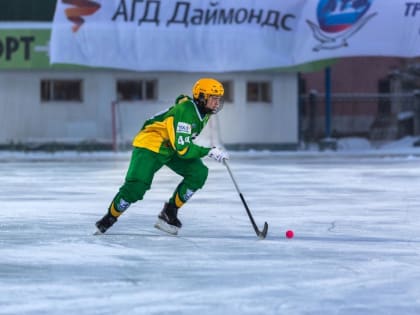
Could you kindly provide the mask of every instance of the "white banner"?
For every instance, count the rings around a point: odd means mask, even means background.
[[[227,0],[220,1],[198,0],[58,0],[54,18],[51,42],[51,63],[65,63],[146,71],[222,72],[251,70],[292,66],[318,60],[352,56],[388,56],[411,57],[420,56],[420,2],[401,0]]]

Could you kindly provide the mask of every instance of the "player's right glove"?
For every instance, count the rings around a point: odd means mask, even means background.
[[[209,151],[208,156],[221,163],[224,160],[228,160],[229,158],[229,156],[227,152],[215,147]]]

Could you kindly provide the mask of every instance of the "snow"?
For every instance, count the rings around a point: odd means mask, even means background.
[[[401,120],[399,121],[410,119],[414,117],[415,115],[416,114],[412,111],[406,111],[398,113],[398,120]]]
[[[179,177],[166,168],[157,173],[152,188],[141,202],[132,205],[109,232],[102,236],[93,236],[94,222],[100,218],[122,182],[129,162],[130,153],[28,153],[0,152],[0,200],[2,207],[0,230],[0,314],[341,314],[420,314],[420,197],[420,149],[410,146],[417,139],[407,138],[376,150],[359,139],[339,141],[338,152],[259,152],[231,153],[230,166],[259,227],[266,221],[270,224],[266,240],[258,240],[224,165],[205,159],[210,171],[207,184],[179,211],[183,226],[178,237],[169,236],[153,228],[158,212],[179,181]],[[286,239],[285,232],[290,229],[295,233],[294,239]]]

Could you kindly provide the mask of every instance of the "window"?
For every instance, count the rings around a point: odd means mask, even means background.
[[[157,100],[157,80],[117,80],[117,93],[119,101],[128,101],[149,100]]]
[[[222,84],[224,88],[224,97],[225,102],[232,102],[234,101],[233,96],[233,82],[231,81],[221,81]]]
[[[271,83],[269,82],[248,82],[247,85],[247,101],[250,102],[256,102],[271,103],[272,101],[272,92]]]
[[[71,101],[82,102],[82,80],[57,80],[53,79],[51,80],[41,80],[41,101],[45,102],[54,101]]]

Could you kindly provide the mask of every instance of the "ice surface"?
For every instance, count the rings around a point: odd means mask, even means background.
[[[156,216],[181,178],[166,169],[160,170],[144,200],[132,205],[106,236],[92,236],[95,221],[101,217],[122,181],[128,164],[129,154],[105,155],[86,154],[52,155],[0,155],[0,199],[2,211],[0,225],[0,314],[283,314],[405,314],[420,314],[420,152],[407,154],[382,154],[296,153],[282,154],[260,153],[233,154],[229,164],[260,228],[266,220],[270,224],[267,240],[258,240],[224,165],[207,160],[210,171],[207,183],[179,213],[184,226],[177,237],[168,236],[153,228]],[[289,229],[295,230],[295,238],[288,241],[283,234]]]

